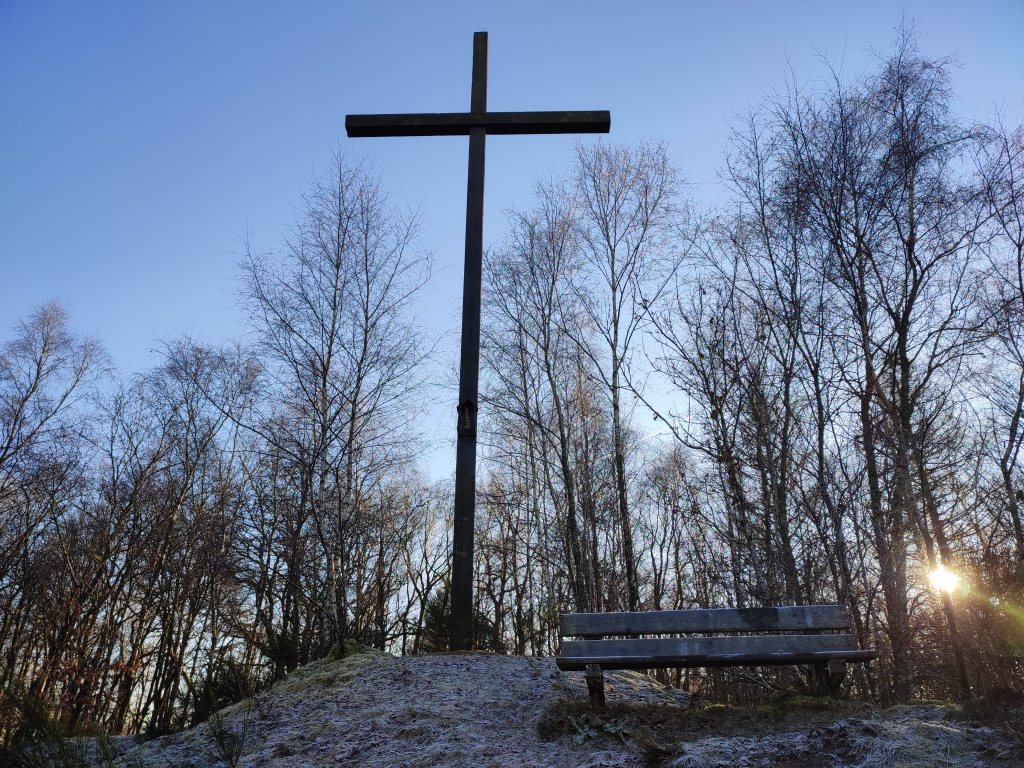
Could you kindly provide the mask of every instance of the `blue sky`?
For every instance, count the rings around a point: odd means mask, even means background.
[[[213,341],[241,334],[232,292],[236,243],[249,226],[258,245],[272,245],[292,220],[305,180],[329,161],[333,147],[372,156],[395,199],[422,207],[426,239],[436,252],[437,277],[424,302],[423,322],[436,331],[458,328],[467,142],[463,137],[346,140],[343,125],[346,113],[468,110],[472,32],[490,32],[490,109],[610,109],[613,141],[664,138],[700,197],[714,196],[714,173],[731,117],[783,81],[791,65],[802,80],[823,74],[822,54],[856,73],[872,65],[871,49],[887,51],[903,12],[918,22],[925,53],[960,57],[957,85],[964,116],[983,118],[999,105],[1016,121],[1024,114],[1024,1],[948,2],[601,2],[246,2],[0,2],[0,339],[18,316],[53,296],[67,300],[79,329],[99,334],[122,371],[144,370],[158,339],[186,330]],[[508,205],[528,206],[532,181],[568,168],[573,140],[565,136],[495,137],[488,139],[486,239],[500,238]]]

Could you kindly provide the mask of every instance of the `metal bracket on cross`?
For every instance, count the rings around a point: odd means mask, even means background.
[[[459,437],[476,437],[477,407],[475,403],[467,400],[467,401],[460,403],[457,407],[458,416],[457,433]]]

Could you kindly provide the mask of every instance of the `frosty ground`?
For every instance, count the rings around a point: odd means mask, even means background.
[[[974,766],[1015,764],[1012,747],[987,726],[967,721],[954,707],[930,704],[882,710],[865,704],[804,701],[748,710],[709,705],[636,672],[607,673],[608,708],[602,711],[589,707],[581,673],[559,673],[552,659],[472,654],[438,654],[399,658],[377,653],[360,653],[339,661],[314,662],[244,705],[236,705],[222,713],[223,733],[245,733],[240,766],[363,766],[367,768],[463,768],[572,768],[657,765],[684,768],[711,766]],[[122,738],[118,744],[125,766],[216,766],[221,757],[209,722],[182,733],[145,742]]]

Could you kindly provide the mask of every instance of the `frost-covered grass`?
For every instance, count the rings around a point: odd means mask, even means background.
[[[924,768],[937,767],[962,768],[981,766],[1008,766],[1018,764],[994,730],[981,724],[965,721],[958,710],[950,705],[921,705],[878,710],[869,718],[842,718],[825,727],[756,737],[709,737],[678,745],[676,752],[656,762],[667,768],[716,768],[720,766],[822,766],[849,766],[859,768]]]
[[[569,767],[636,766],[636,756],[620,741],[574,747],[568,738],[544,743],[537,734],[537,719],[551,700],[563,694],[557,683],[560,675],[551,659],[531,659],[482,654],[439,654],[400,658],[368,652],[337,661],[325,660],[309,665],[255,698],[239,766],[363,766],[367,768],[483,766],[497,768],[527,766]],[[125,755],[152,765],[204,767],[212,763],[216,747],[208,730],[201,727],[133,747]],[[226,728],[236,727],[243,711],[237,705],[221,713]],[[648,688],[657,692],[657,684],[648,678]]]
[[[977,744],[973,742],[963,725],[940,721],[901,717],[896,719],[858,724],[853,726],[854,734],[851,739],[850,753],[857,758],[859,766],[877,766],[881,768],[893,768],[900,766],[973,764],[977,757]]]
[[[680,691],[667,690],[651,677],[631,672],[610,672],[606,676],[607,709],[590,707],[581,673],[559,673],[552,660],[480,654],[438,654],[401,658],[373,652],[309,664],[248,703],[221,711],[223,727],[238,730],[246,713],[250,717],[238,766],[359,766],[367,768],[545,767],[556,768],[706,768],[728,766],[788,768],[1012,765],[1012,750],[995,730],[970,720],[952,705],[932,704],[884,710],[861,703],[790,697],[759,707],[736,708],[702,702]],[[217,745],[208,727],[199,727],[139,745],[129,740],[122,741],[123,765],[203,768],[216,763]]]

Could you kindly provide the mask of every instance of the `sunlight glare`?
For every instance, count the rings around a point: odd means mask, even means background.
[[[947,570],[940,564],[937,569],[929,574],[929,579],[934,587],[943,592],[952,593],[959,581],[959,575]]]

